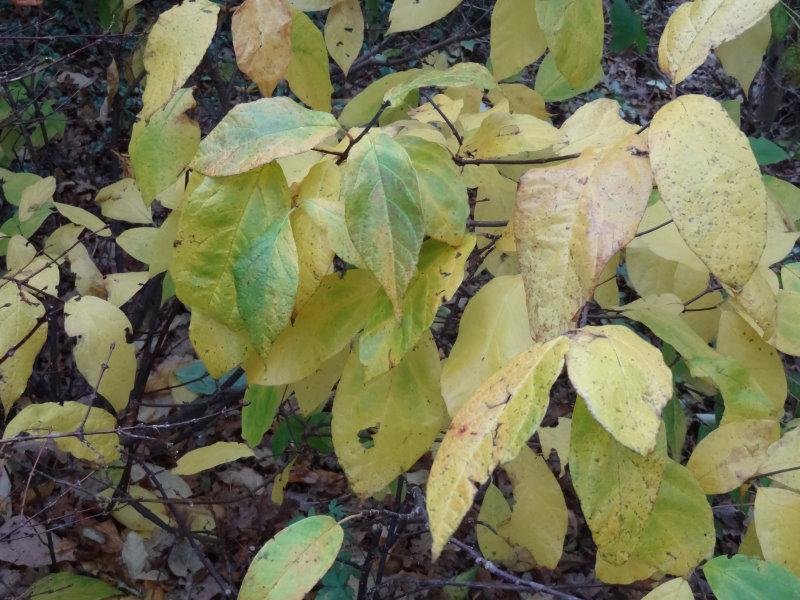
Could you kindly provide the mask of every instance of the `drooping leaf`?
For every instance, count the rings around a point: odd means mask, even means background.
[[[237,260],[268,229],[269,225],[288,211],[290,199],[285,180],[279,166],[272,163],[259,169],[232,177],[206,177],[186,199],[182,208],[175,243],[174,257],[170,270],[178,298],[193,309],[199,309],[225,325],[239,329],[244,323],[237,307],[233,270]]]
[[[750,278],[761,257],[766,241],[766,194],[759,170],[745,137],[717,102],[705,96],[685,95],[672,101],[660,109],[654,117],[649,132],[650,155],[655,181],[679,231],[689,246],[721,282],[736,290],[741,289]]]
[[[512,460],[540,423],[548,404],[550,388],[561,371],[568,342],[562,337],[534,347],[518,355],[481,385],[455,415],[434,460],[427,486],[427,506],[433,540],[433,557],[437,558],[471,505],[478,487],[489,477],[496,466]]]
[[[642,538],[650,515],[655,504],[664,471],[666,459],[660,449],[645,457],[627,448],[615,440],[592,416],[584,402],[580,400],[576,402],[572,418],[571,452],[569,461],[572,478],[583,512],[599,552],[606,560],[614,564],[622,564],[631,557],[636,546]]]
[[[604,27],[603,9],[601,0],[541,0],[537,2],[537,15],[539,23],[559,72],[563,74],[567,81],[574,86],[579,86],[594,74],[600,62],[603,47]]]
[[[191,450],[180,457],[171,472],[177,475],[193,475],[205,470],[243,458],[255,456],[253,452],[246,444],[235,442],[224,442],[220,441],[209,445]]]
[[[3,439],[8,440],[24,432],[32,436],[44,436],[56,434],[53,440],[60,449],[71,454],[76,458],[102,464],[109,464],[119,459],[121,450],[118,435],[114,431],[117,425],[116,420],[112,414],[102,409],[88,406],[77,401],[67,401],[62,404],[47,402],[39,404],[31,404],[22,409],[8,424],[3,433]],[[70,434],[78,431],[83,424],[84,437],[68,436],[57,437],[57,434]]]
[[[769,16],[765,16],[754,25],[735,38],[720,45],[716,50],[716,54],[726,72],[738,81],[746,97],[748,96],[750,86],[756,74],[761,67],[764,55],[772,36],[772,29]]]
[[[434,22],[445,16],[460,4],[462,0],[396,0],[392,5],[389,17],[390,25],[387,34],[419,29]]]
[[[475,63],[459,63],[444,71],[434,70],[420,70],[407,79],[390,88],[384,95],[383,100],[392,104],[396,104],[404,98],[411,91],[421,88],[434,86],[438,87],[455,88],[469,86],[477,86],[484,89],[493,89],[496,84],[489,71],[482,65]]]
[[[241,253],[233,265],[233,274],[238,309],[258,350],[266,354],[270,345],[285,327],[290,319],[295,302],[299,278],[298,256],[288,213],[277,219]]]
[[[800,596],[800,580],[782,565],[740,555],[735,555],[731,557],[719,556],[708,562],[702,568],[705,576],[718,600],[741,600],[745,598],[792,598]]]
[[[350,353],[350,347],[346,345],[342,351],[325,361],[312,373],[306,377],[292,384],[298,407],[302,415],[307,417],[321,408],[330,398],[332,389],[340,377]]]
[[[63,572],[44,576],[33,583],[28,590],[29,597],[38,600],[103,600],[107,598],[122,596],[124,593],[101,580],[72,573]]]
[[[200,126],[185,114],[194,107],[195,103],[191,89],[179,89],[164,107],[154,112],[147,121],[140,120],[133,126],[129,148],[129,152],[136,181],[144,202],[148,204],[161,192],[173,184],[194,156],[200,141]]]
[[[325,42],[331,57],[340,67],[346,76],[361,49],[364,39],[364,21],[359,0],[340,0],[332,6],[328,13],[324,29]]]
[[[632,137],[608,149],[587,150],[579,158],[564,164],[531,170],[520,181],[514,218],[514,230],[525,289],[532,334],[537,341],[546,340],[558,335],[571,326],[584,303],[590,299],[607,262],[634,237],[652,187],[652,179],[644,145],[640,139]]]
[[[693,473],[706,494],[724,494],[734,489],[758,472],[760,466],[765,460],[769,446],[779,438],[779,426],[774,420],[743,420],[721,425],[698,443],[688,461],[687,468]]]
[[[80,207],[62,203],[54,202],[54,206],[58,212],[72,223],[80,226],[102,237],[108,237],[112,234],[109,228],[99,217]]]
[[[375,494],[383,489],[415,463],[430,447],[445,422],[446,411],[439,387],[440,369],[438,349],[429,333],[422,336],[416,346],[388,371],[368,380],[366,370],[359,360],[357,350],[352,353],[344,368],[333,404],[332,437],[337,456],[354,491],[360,496]]]
[[[620,443],[640,454],[646,455],[654,451],[661,423],[660,412],[672,396],[672,373],[666,365],[659,350],[641,338],[629,328],[619,325],[583,327],[571,335],[570,346],[567,356],[567,366],[570,380],[596,420]]]
[[[343,542],[344,532],[335,520],[325,515],[316,515],[301,520],[280,531],[262,547],[253,559],[244,578],[239,594],[239,600],[301,600],[327,571],[333,563]]]
[[[382,294],[365,325],[359,344],[359,359],[364,366],[366,379],[370,379],[386,371],[398,363],[417,342],[423,332],[430,327],[441,304],[447,301],[455,292],[463,280],[465,264],[474,244],[474,239],[471,235],[462,246],[455,248],[433,241],[423,244],[417,273],[411,281],[403,303],[401,317],[397,320],[389,298]]]
[[[148,75],[142,99],[143,105],[139,118],[147,122],[152,114],[166,104],[173,95],[177,92],[200,63],[216,31],[219,6],[209,0],[185,0],[181,5],[175,6],[161,14],[149,34],[143,57],[144,67]]]
[[[324,276],[331,272],[335,253],[327,239],[327,230],[325,226],[317,221],[308,209],[311,202],[302,202],[290,213],[291,227],[297,252],[298,276],[296,299],[294,307],[296,312],[307,301],[316,290]]]
[[[754,508],[754,517],[759,544],[766,560],[783,565],[796,576],[800,578],[800,494],[794,491],[770,487],[760,487],[757,491]]]
[[[661,36],[658,51],[659,66],[664,73],[668,74],[676,85],[681,82],[705,62],[709,52],[725,42],[733,39],[752,27],[768,13],[778,0],[696,0],[692,2],[684,2],[670,17]]]
[[[608,49],[613,52],[620,52],[632,46],[641,54],[645,53],[647,49],[648,38],[643,26],[641,16],[634,11],[626,0],[614,0],[609,13],[613,34]]]
[[[236,60],[239,69],[257,84],[262,95],[266,97],[271,96],[279,81],[285,77],[291,57],[292,14],[288,3],[284,0],[245,0],[234,12],[231,23],[231,29]]]
[[[371,132],[353,148],[342,172],[341,195],[344,200],[347,229],[354,246],[366,265],[379,281],[399,315],[403,296],[415,270],[424,232],[424,225],[418,184],[412,163],[404,148],[385,133]]]
[[[322,33],[308,16],[301,11],[293,10],[292,15],[291,46],[291,57],[286,74],[286,78],[292,92],[302,101],[313,109],[325,113],[329,113],[331,109],[331,96],[333,92],[328,63],[328,54]]]
[[[260,99],[253,102],[238,104],[225,115],[222,120],[201,143],[192,166],[203,174],[215,176],[240,174],[279,158],[295,155],[310,149],[336,132],[338,126],[334,117],[328,113],[309,110],[286,97]]]
[[[539,27],[534,0],[498,0],[492,11],[490,37],[490,57],[493,74],[498,81],[511,77],[541,57],[547,47],[547,43]]]
[[[533,344],[528,325],[522,281],[520,276],[501,276],[494,279],[480,289],[470,301],[461,317],[458,336],[442,369],[442,393],[451,416],[456,415],[467,400],[491,375]]]
[[[104,300],[91,296],[73,297],[64,306],[65,319],[64,326],[67,335],[77,338],[73,352],[78,369],[92,388],[96,388],[98,393],[107,399],[115,409],[120,410],[127,406],[134,381],[137,362],[133,345],[127,341],[127,334],[132,332],[132,326],[124,313],[114,305]]]

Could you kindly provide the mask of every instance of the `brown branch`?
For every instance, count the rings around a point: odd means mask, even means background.
[[[351,150],[369,131],[373,127],[378,124],[380,117],[383,113],[390,105],[390,101],[384,101],[381,105],[378,110],[372,118],[366,125],[356,138],[351,139],[348,145],[336,161],[336,164],[339,165],[347,159]]]
[[[580,153],[567,155],[532,159],[507,159],[497,158],[475,159],[458,156],[453,157],[454,162],[459,166],[472,165],[533,165],[546,164],[579,158],[581,155]]]
[[[421,96],[429,102],[434,109],[442,118],[456,139],[460,148],[463,144],[463,137],[449,118],[432,98],[423,92]]]

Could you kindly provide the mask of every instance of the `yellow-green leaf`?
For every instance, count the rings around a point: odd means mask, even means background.
[[[512,460],[539,425],[547,407],[550,389],[563,367],[564,357],[568,344],[566,338],[558,338],[544,344],[539,344],[518,355],[481,385],[455,415],[434,460],[427,486],[427,506],[433,540],[432,554],[436,559],[470,507],[478,487],[489,477],[496,466]]]
[[[365,367],[358,360],[358,352],[354,350],[345,366],[333,404],[331,433],[336,454],[354,491],[361,497],[379,492],[413,465],[429,449],[445,422],[446,411],[439,387],[440,369],[438,349],[429,332],[390,370],[368,381]]]
[[[143,104],[140,119],[147,121],[153,113],[165,105],[173,95],[177,92],[200,63],[216,31],[219,6],[209,0],[185,0],[181,5],[173,7],[161,14],[149,34],[143,57],[144,67],[148,74],[142,100]]]
[[[390,27],[386,34],[416,30],[432,23],[445,16],[460,4],[462,0],[396,0],[392,5],[389,17]]]
[[[692,2],[684,2],[670,17],[661,36],[658,51],[659,66],[664,73],[668,74],[676,85],[682,81],[705,62],[709,52],[724,43],[735,38],[752,27],[767,14],[779,0],[696,0]]]
[[[685,95],[670,102],[655,114],[649,132],[650,158],[656,183],[678,229],[689,246],[721,282],[738,291],[744,287],[758,264],[766,243],[767,222],[766,193],[759,169],[746,137],[731,120],[718,102],[705,96]]]
[[[405,149],[385,133],[371,132],[354,147],[342,172],[341,195],[344,200],[347,229],[354,246],[366,265],[382,285],[398,314],[401,310],[402,298],[414,273],[424,234],[424,227],[419,189],[414,168]]]
[[[553,53],[548,53],[540,64],[536,75],[535,88],[547,102],[558,102],[566,100],[588,91],[594,87],[604,76],[602,65],[598,63],[593,71],[582,81],[574,85],[570,84],[557,68]]]
[[[109,464],[120,458],[120,447],[118,435],[112,431],[117,427],[116,420],[112,414],[100,408],[90,407],[76,401],[67,401],[62,404],[51,402],[27,405],[8,423],[3,434],[3,439],[8,440],[23,432],[33,436],[44,436],[55,434],[54,442],[62,450],[71,454],[76,458],[102,464]],[[75,436],[58,437],[57,434],[64,434],[76,432],[82,424],[84,434],[82,438]]]
[[[567,355],[567,366],[570,379],[594,417],[618,442],[642,455],[647,455],[655,449],[661,421],[660,412],[672,396],[672,373],[664,362],[660,351],[627,327],[621,325],[585,326],[572,334]]]
[[[171,471],[174,475],[193,475],[206,470],[247,457],[253,457],[254,453],[246,444],[235,442],[220,442],[192,450],[183,455],[177,460],[176,465]]]
[[[20,199],[18,216],[20,221],[27,221],[32,217],[40,210],[46,207],[52,207],[52,199],[56,189],[56,178],[52,176],[40,179],[28,186],[22,191]]]
[[[569,462],[572,479],[582,510],[602,558],[613,564],[622,564],[631,557],[636,546],[642,538],[647,522],[655,504],[661,482],[666,460],[660,449],[647,456],[642,456],[619,443],[594,419],[583,401],[579,399],[576,403],[572,418],[571,452]]]
[[[239,600],[302,600],[318,581],[328,570],[335,560],[343,541],[344,531],[334,519],[326,515],[316,515],[301,520],[280,531],[262,547],[253,559],[246,573],[238,596]]]
[[[364,21],[359,0],[340,0],[333,5],[328,13],[324,29],[325,42],[331,57],[340,67],[346,76],[361,49],[364,39]]]
[[[322,32],[316,26],[312,20],[302,12],[293,9],[292,14],[291,57],[286,74],[286,78],[291,90],[299,99],[312,108],[319,111],[330,112],[331,108],[331,96],[333,92],[328,63],[328,54]]]
[[[694,600],[694,596],[690,587],[687,581],[680,578],[676,578],[659,585],[647,594],[642,600]]]
[[[800,469],[795,468],[800,466],[800,426],[786,432],[780,439],[769,446],[764,460],[758,469],[758,473],[764,474],[771,473],[770,478],[788,487],[800,492]]]
[[[193,158],[200,142],[200,126],[185,113],[196,107],[191,89],[179,89],[165,106],[152,114],[147,121],[139,120],[133,126],[129,148],[131,163],[138,188],[146,205],[150,204],[157,195],[171,186]]]
[[[28,590],[28,597],[38,600],[103,600],[107,598],[122,596],[123,592],[98,579],[66,572],[61,572],[42,577],[32,584]]]
[[[250,343],[246,331],[239,329],[235,330],[221,323],[201,310],[193,309],[189,329],[189,338],[198,356],[203,362],[211,376],[217,379],[237,365],[243,362],[250,349]]]
[[[431,69],[417,71],[409,78],[389,89],[384,95],[383,100],[395,104],[404,99],[408,92],[421,88],[430,86],[453,88],[469,86],[477,86],[484,89],[493,89],[496,84],[489,71],[482,65],[475,63],[459,63],[443,71]]]
[[[136,371],[136,360],[134,346],[127,341],[127,334],[132,333],[132,326],[123,312],[111,303],[93,296],[73,297],[64,306],[65,319],[64,326],[67,335],[77,338],[73,352],[77,367],[88,383],[116,409],[120,410],[127,406]]]
[[[652,186],[652,178],[644,144],[640,138],[631,137],[610,148],[586,150],[580,158],[555,166],[529,170],[520,181],[514,218],[514,230],[525,289],[532,334],[537,341],[550,339],[571,327],[584,303],[591,298],[599,277],[608,261],[634,237],[639,221],[643,215]]]
[[[514,547],[502,536],[497,531],[498,526],[509,519],[511,515],[511,507],[501,491],[494,484],[490,483],[484,495],[476,524],[476,535],[479,548],[484,557],[493,562],[498,563],[512,569],[518,568],[527,570],[534,566],[528,561],[524,561],[528,556],[519,556],[526,552]]]
[[[747,98],[750,86],[756,74],[761,67],[764,56],[772,36],[772,28],[769,16],[765,16],[754,25],[735,38],[720,45],[716,50],[716,54],[726,72],[738,81]]]
[[[273,162],[263,168],[232,177],[206,177],[184,202],[177,231],[173,261],[170,270],[178,298],[193,309],[200,309],[222,323],[234,328],[241,328],[243,321],[237,306],[233,267],[248,247],[266,231],[271,223],[288,211],[290,202],[289,193],[280,167]]]
[[[409,69],[388,74],[372,82],[346,104],[339,117],[339,121],[343,127],[348,128],[366,124],[376,114],[382,103],[385,94],[391,89],[419,73],[421,69]]]
[[[298,407],[302,415],[307,417],[325,405],[330,398],[332,389],[340,377],[350,353],[350,347],[346,345],[342,351],[325,361],[310,375],[292,384]]]
[[[765,461],[769,446],[778,439],[780,434],[778,423],[773,420],[741,420],[721,425],[698,443],[689,459],[687,466],[697,479],[706,494],[724,494],[736,488],[742,483],[757,473],[761,464]]]
[[[794,491],[768,487],[760,487],[757,491],[754,508],[754,516],[759,544],[767,561],[782,564],[788,568],[796,576],[800,577],[800,494]]]
[[[466,136],[461,152],[465,156],[472,158],[499,158],[526,152],[534,152],[546,149],[553,145],[558,137],[558,131],[549,122],[527,114],[512,114],[501,112],[495,112],[485,118],[478,129]]]
[[[279,81],[285,77],[291,57],[292,14],[287,0],[245,0],[234,12],[231,23],[231,30],[237,65],[241,71],[257,84],[262,95],[266,97],[271,96]]]
[[[150,224],[152,220],[151,209],[144,203],[141,193],[133,179],[126,178],[105,187],[98,191],[95,200],[100,206],[102,216],[112,219],[141,224]]]
[[[595,72],[600,62],[603,47],[604,25],[602,0],[537,0],[536,9],[539,25],[547,41],[547,45],[560,73],[574,86],[581,84]]]
[[[116,240],[118,245],[127,253],[135,259],[148,265],[148,273],[151,278],[168,269],[172,263],[174,242],[178,231],[180,211],[172,211],[159,227],[139,227],[127,229],[117,236]]]
[[[498,0],[492,11],[490,37],[490,57],[493,74],[498,81],[513,76],[542,56],[547,46],[547,42],[538,24],[535,0]]]
[[[308,110],[287,97],[259,99],[253,102],[239,104],[229,111],[222,120],[201,143],[193,167],[206,175],[236,175],[253,169],[276,159],[299,154],[310,149],[336,132],[338,126],[333,116],[327,113]]]
[[[57,202],[54,205],[57,211],[71,222],[84,228],[102,237],[109,237],[111,233],[110,229],[100,218],[86,210],[79,207]]]
[[[522,281],[520,276],[502,276],[493,279],[479,290],[477,294],[469,301],[460,320],[458,336],[442,369],[442,393],[451,416],[455,415],[474,391],[496,371],[507,364],[510,359],[531,347],[533,343],[528,325]]]

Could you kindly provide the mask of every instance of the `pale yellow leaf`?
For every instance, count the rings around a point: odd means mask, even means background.
[[[106,293],[106,299],[112,304],[119,307],[126,303],[141,290],[149,278],[148,272],[125,272],[123,273],[114,273],[103,276],[102,283]]]
[[[325,405],[330,398],[332,389],[342,374],[346,362],[351,351],[350,346],[346,345],[342,351],[325,361],[312,373],[306,377],[292,384],[299,410],[303,416],[309,416]]]
[[[328,242],[326,229],[319,224],[306,209],[307,203],[301,203],[290,215],[292,232],[294,236],[297,253],[299,269],[299,279],[295,305],[295,311],[299,310],[311,296],[317,288],[323,277],[331,271],[334,255],[334,251]]]
[[[676,578],[668,581],[658,586],[648,593],[642,600],[694,600],[694,596],[692,592],[691,588],[686,580],[680,578]]]
[[[171,267],[173,255],[173,250],[179,225],[180,211],[171,212],[159,227],[152,227],[130,228],[118,235],[116,241],[123,250],[137,260],[148,265],[148,273],[151,278]]]
[[[533,567],[527,555],[521,556],[522,552],[515,548],[502,536],[496,533],[499,525],[509,519],[511,515],[511,507],[501,491],[495,485],[490,483],[484,495],[476,524],[476,535],[479,548],[484,557],[491,561],[505,566],[512,569],[527,570]]]
[[[193,449],[180,457],[171,472],[177,475],[193,475],[212,468],[244,458],[256,456],[247,444],[236,442],[224,442],[220,441],[204,447]]]
[[[292,13],[288,3],[284,0],[245,0],[234,12],[231,23],[233,43],[238,68],[257,84],[262,95],[266,97],[271,96],[279,81],[285,77],[291,57]]]
[[[488,94],[489,99],[496,105],[498,98],[503,98],[509,102],[509,106],[510,112],[528,114],[543,120],[549,120],[551,116],[546,109],[544,98],[538,92],[524,84],[518,83],[504,83],[499,85],[495,90],[490,90]]]
[[[360,51],[364,40],[364,21],[361,9],[360,0],[338,0],[331,8],[327,16],[324,29],[325,42],[331,57],[340,67],[346,76]]]
[[[107,237],[111,235],[110,229],[100,218],[86,210],[79,207],[57,202],[53,203],[58,212],[74,224],[79,225],[96,234],[102,237]]]
[[[98,191],[95,200],[100,206],[102,215],[111,219],[140,224],[150,224],[152,220],[150,208],[144,203],[141,193],[133,179],[126,178],[105,187]]]
[[[552,451],[555,450],[559,459],[560,467],[560,472],[559,476],[563,477],[567,465],[569,460],[570,448],[571,426],[571,419],[566,417],[559,417],[556,425],[551,427],[539,427],[538,434],[543,456],[547,459],[551,456]]]
[[[785,565],[791,572],[800,578],[800,494],[794,491],[770,487],[760,487],[757,491],[754,508],[754,516],[758,541],[764,555],[764,560]]]
[[[445,16],[460,4],[462,0],[395,0],[392,4],[389,17],[390,25],[387,34],[416,30],[432,23]]]
[[[56,189],[56,179],[51,176],[39,180],[28,186],[22,191],[19,206],[18,218],[22,222],[26,221],[32,217],[36,212],[46,206],[52,206],[52,199]]]
[[[770,478],[788,487],[800,492],[800,465],[800,426],[786,432],[780,439],[769,446],[764,460],[758,468],[758,472],[762,474],[771,473]],[[778,471],[787,470],[784,472]]]
[[[616,100],[605,98],[600,98],[587,103],[578,108],[562,125],[559,129],[559,137],[553,148],[556,153],[561,156],[579,153],[590,147],[607,146],[618,142],[636,133],[639,127],[622,119],[620,115],[620,105]]]
[[[533,152],[546,149],[554,144],[558,137],[558,131],[549,122],[530,115],[521,113],[513,114],[497,112],[485,118],[478,129],[465,137],[462,154],[471,158],[500,158],[525,152]]]

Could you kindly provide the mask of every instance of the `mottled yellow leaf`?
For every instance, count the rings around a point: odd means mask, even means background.
[[[285,77],[291,57],[292,15],[289,5],[285,0],[245,0],[234,12],[231,23],[233,43],[238,68],[257,84],[262,95],[266,97],[271,96],[279,81]]]
[[[465,156],[473,158],[499,158],[526,152],[533,152],[546,149],[554,144],[558,138],[558,131],[549,122],[530,115],[521,113],[513,114],[497,112],[485,118],[478,129],[465,137],[461,153]]]
[[[756,496],[754,510],[754,516],[758,541],[764,555],[764,560],[785,565],[791,572],[800,577],[800,494],[794,491],[768,487],[759,487]]]
[[[161,14],[149,34],[143,56],[144,66],[148,75],[142,99],[143,105],[139,118],[147,122],[153,113],[166,104],[173,95],[177,92],[200,63],[216,31],[219,6],[209,0],[185,0],[181,5],[173,7]]]
[[[636,133],[639,127],[634,124],[626,122],[620,115],[620,105],[616,100],[605,98],[600,98],[587,103],[578,108],[563,124],[558,131],[559,137],[553,148],[556,153],[562,156],[581,152],[590,147],[607,146],[618,142]]]
[[[704,96],[684,95],[670,102],[655,114],[649,132],[650,157],[655,181],[680,233],[689,246],[721,282],[737,291],[747,283],[758,263],[766,243],[767,222],[766,193],[756,161],[746,137],[731,120],[717,101]]]
[[[550,388],[561,371],[568,342],[562,336],[544,344],[539,344],[515,357],[480,386],[455,415],[434,460],[427,486],[427,506],[433,540],[432,554],[436,559],[470,507],[478,487],[489,477],[496,466],[513,459],[540,423],[549,401]]]
[[[302,101],[315,110],[326,112],[331,112],[331,96],[333,92],[328,63],[328,54],[322,32],[316,26],[312,20],[302,12],[293,9],[292,14],[291,47],[291,57],[286,74],[286,78],[292,92]]]
[[[778,423],[773,420],[741,420],[721,425],[700,441],[693,451],[687,464],[688,469],[694,474],[706,494],[724,494],[734,489],[758,472],[760,466],[766,458],[769,446],[778,439],[780,433]]]
[[[324,29],[325,42],[331,57],[340,67],[346,76],[360,51],[364,40],[364,21],[359,0],[338,0],[331,8],[327,16]]]
[[[514,230],[525,289],[532,334],[536,340],[547,340],[570,328],[584,303],[590,299],[606,263],[634,237],[638,223],[645,209],[652,185],[652,178],[644,144],[640,138],[632,137],[610,148],[588,150],[579,158],[560,165],[530,170],[520,181],[514,218]]]
[[[244,443],[219,441],[209,445],[191,450],[180,457],[171,472],[177,475],[193,475],[205,470],[243,458],[255,456],[252,450]]]
[[[548,44],[539,26],[536,11],[536,4],[534,0],[498,0],[493,7],[491,18],[490,43],[490,57],[493,74],[497,80],[503,80],[516,74],[542,56]]]

